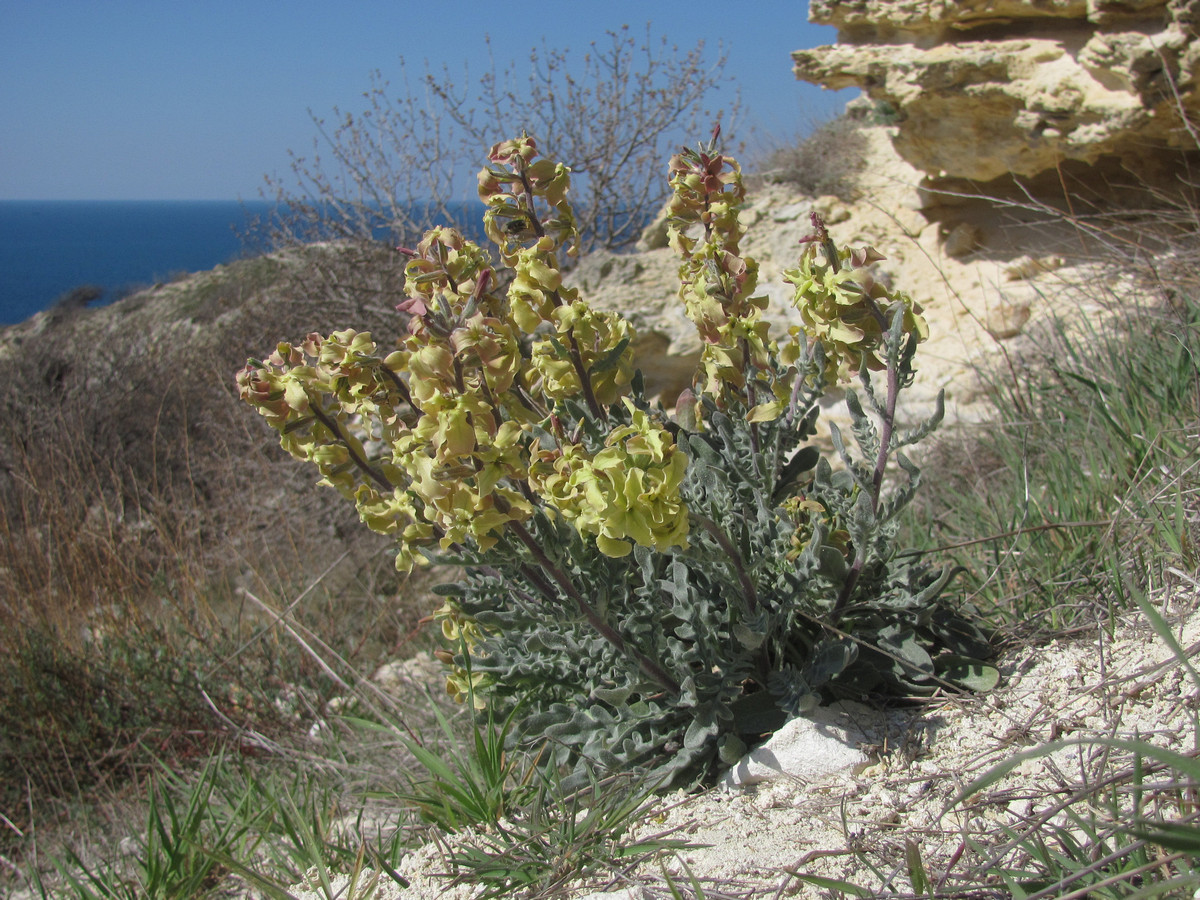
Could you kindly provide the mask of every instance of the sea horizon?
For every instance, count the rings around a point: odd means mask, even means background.
[[[248,255],[243,237],[254,217],[268,213],[274,204],[267,201],[217,200],[16,200],[0,200],[0,326],[16,324],[51,306],[72,290],[89,284],[104,290],[96,305],[104,305],[130,293],[187,273],[206,270]]]
[[[266,248],[258,237],[250,237],[253,219],[267,216],[279,205],[271,201],[215,200],[0,200],[0,327],[16,324],[50,308],[76,288],[90,286],[103,289],[100,298],[88,305],[104,306],[134,292],[240,259],[260,255]],[[468,207],[484,209],[477,201],[458,201],[451,205]],[[481,230],[473,239],[484,240]]]

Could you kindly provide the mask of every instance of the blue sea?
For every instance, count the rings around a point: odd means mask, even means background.
[[[106,292],[99,302],[109,302],[135,289],[168,280],[179,273],[205,270],[235,259],[244,253],[241,236],[254,217],[269,211],[266,202],[201,201],[0,201],[0,325],[18,322],[51,305],[66,292],[85,283],[102,287]]]
[[[24,201],[0,200],[0,326],[17,323],[51,306],[66,293],[86,284],[105,289],[97,304],[109,303],[136,290],[175,278],[179,274],[206,270],[264,249],[256,242],[243,240],[254,220],[271,212],[272,204],[262,201]],[[485,241],[479,221],[484,207],[477,201],[450,202],[451,213],[470,239]],[[430,214],[420,204],[412,209],[418,217]],[[377,237],[389,238],[385,228]]]

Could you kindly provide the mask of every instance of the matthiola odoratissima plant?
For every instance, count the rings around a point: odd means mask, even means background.
[[[928,332],[918,304],[870,278],[875,251],[837,249],[817,217],[788,277],[803,326],[774,336],[766,297],[756,293],[757,265],[740,255],[742,180],[736,161],[720,153],[713,143],[671,159],[670,242],[679,255],[680,300],[704,342],[696,378],[671,415],[645,397],[632,355],[633,327],[619,315],[593,308],[562,280],[560,264],[577,242],[566,167],[540,157],[527,136],[493,146],[478,182],[494,256],[448,228],[429,230],[406,264],[407,334],[383,348],[369,335],[346,330],[283,345],[237,374],[241,393],[279,431],[284,449],[317,465],[325,482],[354,502],[369,528],[395,536],[401,569],[431,561],[464,567],[464,577],[439,589],[448,598],[440,611],[450,692],[504,712],[521,706],[513,734],[559,766],[609,765],[699,777],[823,697],[877,690],[916,692],[986,681],[984,635],[940,599],[952,573],[895,553],[893,519],[918,487],[919,471],[901,452],[936,426],[940,414],[901,435],[894,428],[898,395],[914,376],[914,353]],[[856,451],[833,428],[837,470],[809,443],[824,390],[856,379],[862,392],[847,391]],[[884,491],[892,462],[900,470],[896,486]]]

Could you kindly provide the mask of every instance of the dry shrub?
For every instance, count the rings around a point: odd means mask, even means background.
[[[475,181],[490,145],[525,130],[538,140],[541,151],[570,165],[583,252],[599,247],[617,250],[631,248],[667,198],[661,165],[679,142],[710,131],[720,121],[727,145],[739,127],[740,99],[725,71],[726,56],[705,47],[680,48],[646,30],[642,35],[624,26],[574,53],[543,44],[531,48],[527,62],[498,68],[493,58],[459,76],[446,70],[410,74],[401,63],[395,87],[376,70],[358,111],[334,107],[328,119],[312,114],[315,136],[310,154],[294,153],[287,176],[268,176],[263,194],[275,207],[252,231],[263,250],[325,242],[336,249],[329,254],[309,253],[307,283],[293,282],[295,289],[317,290],[341,303],[395,302],[402,297],[404,261],[392,249],[398,244],[415,245],[428,227],[450,224],[469,234],[478,229],[480,212]],[[361,318],[330,315],[328,321],[362,322]]]
[[[31,445],[7,435],[10,458],[0,528],[0,756],[0,797],[6,810],[23,809],[30,798],[77,794],[146,763],[149,750],[170,757],[197,751],[222,730],[205,708],[173,624],[168,627],[165,606],[200,635],[212,632],[195,607],[184,610],[182,591],[199,579],[202,563],[183,507],[138,479],[128,467],[96,457],[56,415],[52,421],[64,431],[64,439]]]
[[[311,488],[312,477],[264,440],[263,428],[232,397],[232,375],[250,346],[260,347],[267,322],[311,329],[324,316],[316,304],[278,302],[261,263],[196,276],[158,296],[142,294],[108,308],[79,310],[9,346],[0,363],[0,810],[18,824],[48,801],[85,795],[135,774],[155,759],[188,759],[248,728],[275,734],[280,728],[305,727],[332,688],[318,667],[247,596],[281,609],[312,585],[292,615],[353,664],[366,671],[397,653],[423,611],[397,594],[385,540],[362,535],[355,518]]]
[[[754,178],[763,182],[792,184],[804,193],[814,196],[833,195],[848,200],[852,192],[854,176],[865,166],[865,157],[858,131],[864,126],[860,120],[844,114],[833,119],[816,125],[803,137],[767,151],[753,167]]]

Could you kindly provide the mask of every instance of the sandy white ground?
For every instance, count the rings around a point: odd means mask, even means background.
[[[670,896],[661,877],[663,869],[686,880],[688,871],[711,891],[743,897],[828,896],[794,878],[797,871],[874,887],[882,886],[868,864],[906,889],[905,841],[917,845],[931,874],[938,879],[967,836],[992,844],[1001,823],[1019,828],[1078,789],[1124,762],[1088,740],[1099,737],[1135,737],[1182,753],[1196,750],[1197,690],[1184,668],[1138,612],[1121,618],[1111,636],[1104,629],[1009,652],[1001,661],[1003,683],[988,695],[938,700],[921,708],[865,711],[859,727],[873,739],[864,746],[871,763],[811,784],[789,779],[746,791],[715,790],[702,794],[664,798],[664,809],[637,827],[642,835],[674,829],[698,846],[619,875],[580,886],[571,896],[581,898],[604,890],[616,897]],[[399,872],[412,882],[408,890],[382,880],[375,896],[381,900],[425,900],[473,897],[476,887],[451,884],[441,849],[431,844],[405,858]],[[1181,579],[1181,589],[1157,599],[1181,645],[1194,656],[1200,646],[1200,623],[1194,586]],[[1026,759],[996,783],[964,803],[949,805],[969,782],[1020,753],[1054,740],[1079,741],[1047,756]],[[300,898],[316,900],[320,893],[300,885],[292,890]]]

